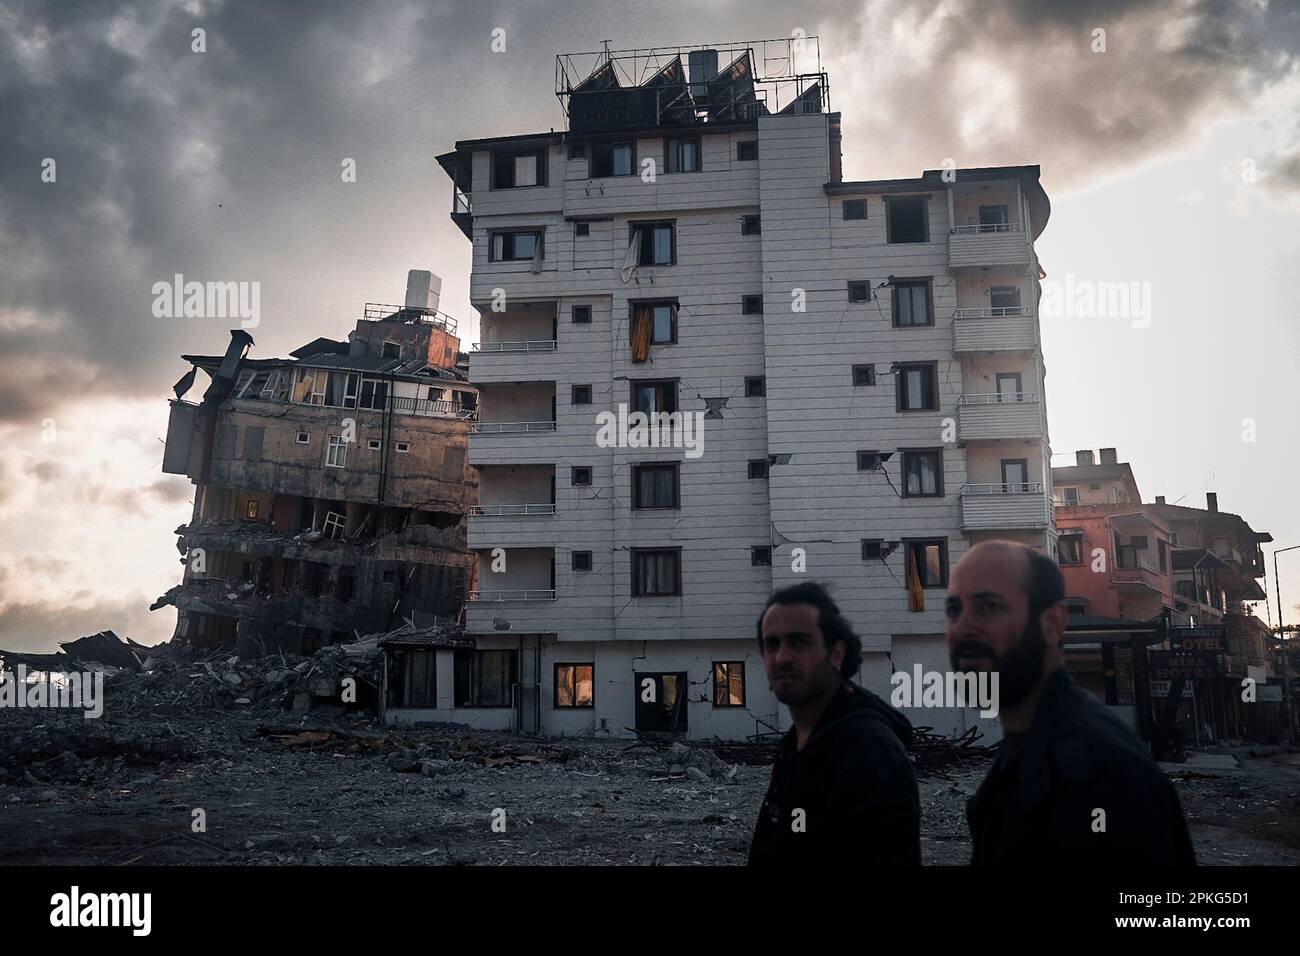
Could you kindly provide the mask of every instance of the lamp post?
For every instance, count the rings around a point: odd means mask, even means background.
[[[1278,555],[1283,552],[1293,550],[1300,549],[1300,545],[1274,550],[1274,573],[1275,591],[1279,615],[1278,635],[1281,649],[1282,665],[1282,690],[1288,733],[1288,740],[1291,745],[1296,745],[1295,727],[1292,717],[1292,704],[1289,683],[1289,665],[1282,613],[1283,607],[1280,595],[1280,581],[1278,575]]]

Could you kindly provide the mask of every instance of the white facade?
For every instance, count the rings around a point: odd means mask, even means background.
[[[480,420],[470,442],[470,461],[480,469],[480,507],[470,519],[469,543],[481,560],[466,627],[482,648],[515,649],[521,674],[517,707],[467,711],[440,693],[438,709],[405,711],[401,719],[454,720],[551,732],[628,734],[638,723],[639,674],[686,672],[688,736],[739,738],[788,726],[788,716],[769,691],[755,635],[755,620],[772,589],[808,579],[826,583],[865,643],[861,683],[888,698],[891,668],[946,669],[942,581],[925,589],[925,610],[909,609],[907,541],[942,541],[949,567],[980,537],[1010,537],[1049,549],[1053,542],[1048,438],[1037,318],[1038,270],[1027,190],[1038,190],[1036,169],[958,171],[955,183],[931,174],[908,182],[834,183],[837,114],[776,115],[701,136],[701,171],[665,174],[662,130],[637,136],[636,169],[651,158],[657,175],[589,178],[587,157],[569,158],[577,137],[556,134],[458,145],[472,172],[473,303],[481,315],[481,342],[471,353],[470,378],[480,391]],[[674,380],[678,410],[697,413],[722,403],[721,416],[704,419],[702,455],[690,458],[683,448],[598,447],[598,414],[629,403],[635,380]],[[633,596],[633,548],[680,549],[680,594]],[[632,301],[676,300],[675,341],[650,345],[648,362],[632,361]],[[676,263],[639,266],[623,280],[632,222],[672,222]],[[650,462],[679,462],[677,508],[633,508],[633,466]],[[546,151],[546,185],[490,189],[492,153],[533,148]],[[555,707],[555,664],[593,663],[593,707]],[[900,411],[894,365],[933,363],[933,408]],[[927,241],[889,242],[886,203],[925,196]],[[896,326],[893,288],[906,279],[928,279],[932,324]],[[941,462],[938,494],[904,497],[903,452],[937,451]],[[494,231],[544,229],[541,261],[492,261]],[[744,670],[744,706],[714,706],[713,662],[734,662]],[[913,711],[912,723],[958,733],[974,721],[973,712]],[[880,469],[859,470],[860,450],[890,455]],[[1005,225],[979,225],[988,205],[1008,207]],[[856,384],[854,366],[874,365],[875,384]],[[869,300],[850,302],[849,283],[867,281]],[[867,539],[885,542],[885,558],[863,558]],[[441,653],[438,684],[452,680],[450,651]],[[749,478],[750,464],[771,457],[768,477]],[[865,202],[865,218],[845,218],[844,202]],[[757,160],[737,159],[741,142],[757,142]],[[742,311],[745,296],[762,296],[761,315]],[[761,234],[743,234],[743,219],[760,216]],[[590,570],[574,570],[574,552],[590,552]],[[755,563],[754,547],[771,548],[771,565]],[[748,397],[747,379],[760,377],[765,394]],[[590,322],[574,323],[574,306],[590,308]],[[1014,286],[1020,306],[1006,306]]]

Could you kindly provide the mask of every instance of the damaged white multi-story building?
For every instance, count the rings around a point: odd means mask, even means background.
[[[454,320],[438,310],[440,280],[427,271],[410,272],[405,305],[368,304],[346,341],[317,338],[282,358],[250,358],[250,334],[234,329],[225,355],[183,355],[193,367],[176,386],[162,470],[191,477],[196,487],[191,521],[177,529],[185,579],[154,605],[173,604],[179,610],[175,638],[199,647],[234,646],[245,656],[281,650],[299,653],[403,626],[457,620],[472,584],[474,558],[466,547],[466,516],[476,493],[475,473],[467,464],[467,436],[477,410],[476,390],[467,381]],[[200,368],[211,378],[200,403],[184,401]]]
[[[471,719],[478,725],[573,733],[669,730],[695,737],[743,738],[787,725],[765,679],[754,623],[773,588],[810,579],[826,583],[865,641],[863,685],[887,696],[893,670],[947,669],[942,599],[950,568],[974,542],[991,536],[1019,540],[1054,554],[1050,461],[1037,307],[1042,276],[1034,245],[1050,211],[1037,166],[932,170],[912,179],[849,181],[841,173],[841,114],[829,111],[829,88],[815,38],[709,47],[570,54],[557,57],[557,90],[566,118],[563,130],[460,141],[437,160],[454,184],[452,218],[472,242],[471,302],[481,316],[481,341],[471,350],[470,375],[481,396],[469,446],[480,489],[468,526],[480,571],[466,619],[484,670],[513,676],[519,691],[503,706],[456,711],[449,651],[438,662],[439,701],[404,717]],[[602,423],[622,405],[634,412],[702,414],[702,452],[597,441]],[[977,721],[973,710],[913,713],[914,722],[953,733]],[[878,122],[865,107],[852,122]]]

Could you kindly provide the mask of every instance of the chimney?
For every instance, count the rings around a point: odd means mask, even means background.
[[[438,310],[439,305],[441,281],[439,277],[426,270],[409,270],[404,306],[411,308]]]
[[[1099,451],[1101,464],[1117,464],[1117,448],[1101,448]]]
[[[1093,465],[1095,462],[1092,449],[1080,450],[1076,451],[1076,466],[1082,466]]]
[[[1166,503],[1166,498],[1162,495],[1158,495],[1155,499],[1155,503],[1162,505]]]
[[[1218,508],[1217,493],[1211,492],[1207,492],[1206,498],[1207,502],[1207,510],[1211,512],[1218,512]]]

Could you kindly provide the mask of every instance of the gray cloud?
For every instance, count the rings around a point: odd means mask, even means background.
[[[153,598],[136,593],[117,600],[95,603],[84,606],[58,606],[17,603],[0,608],[0,634],[3,648],[10,651],[44,653],[57,650],[58,642],[72,640],[107,629],[146,644],[154,644],[169,638],[175,624],[175,613],[171,608],[149,613],[148,607]]]

